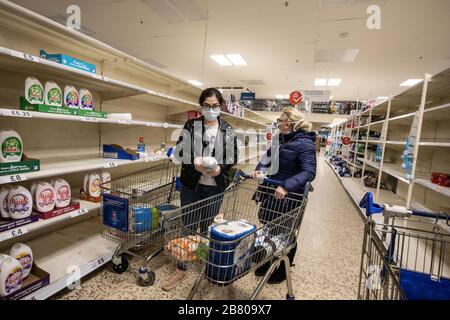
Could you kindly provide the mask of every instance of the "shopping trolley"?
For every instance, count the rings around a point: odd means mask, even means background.
[[[103,197],[103,223],[110,227],[102,233],[103,237],[120,244],[115,251],[112,259],[114,272],[121,274],[129,268],[128,255],[144,259],[144,263],[139,270],[138,284],[142,286],[150,286],[154,284],[156,274],[148,268],[148,263],[164,249],[164,243],[163,238],[165,217],[167,213],[179,206],[179,191],[181,185],[179,179],[180,166],[173,164],[170,160],[166,163],[129,175],[111,181],[101,185]],[[139,251],[151,245],[158,245],[156,250],[147,256],[140,255]]]
[[[367,219],[365,230],[362,252],[358,299],[363,300],[450,300],[450,231],[449,216],[444,213],[434,213],[407,209],[400,206],[374,204],[372,193],[367,193],[360,203],[360,207],[366,209]]]
[[[290,194],[283,200],[277,200],[274,196],[275,189],[281,183],[267,178],[260,184],[239,170],[234,180],[230,187],[222,193],[189,205],[177,209],[171,213],[172,217],[166,221],[165,242],[165,251],[168,257],[176,263],[181,264],[197,273],[197,278],[193,285],[187,298],[193,299],[203,279],[207,279],[211,283],[221,286],[227,286],[248,274],[253,270],[269,262],[273,262],[251,296],[252,301],[256,298],[272,273],[284,261],[287,280],[287,300],[294,300],[289,260],[287,254],[296,245],[296,241],[307,203],[311,184],[307,183],[303,194]]]

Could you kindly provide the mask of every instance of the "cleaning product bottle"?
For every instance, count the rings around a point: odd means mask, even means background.
[[[33,264],[33,253],[30,247],[26,245],[21,243],[16,243],[18,244],[13,245],[10,251],[10,256],[16,259],[20,262],[22,266],[23,278],[24,279],[28,277],[31,271]]]
[[[42,183],[39,181],[37,182],[33,182],[30,188],[30,193],[32,197],[33,201],[33,210],[36,210],[37,211],[35,198],[36,189],[39,183]]]
[[[55,204],[56,208],[64,208],[70,205],[71,201],[71,189],[69,184],[66,180],[62,179],[54,180],[52,184],[55,192]]]
[[[40,81],[33,77],[29,77],[26,79],[25,86],[25,97],[27,101],[31,104],[43,104],[44,102],[44,88]]]
[[[27,218],[31,215],[32,211],[32,207],[33,201],[30,192],[25,188],[21,186],[16,186],[12,188],[8,194],[8,205],[11,218],[17,220]]]
[[[1,217],[4,219],[10,219],[10,216],[8,202],[8,196],[10,189],[9,187],[5,187],[0,190],[0,209]]]
[[[108,193],[109,195],[112,185],[111,187],[111,182],[112,178],[110,173],[105,171],[101,173],[101,178],[103,186],[103,192]]]
[[[63,102],[62,93],[61,89],[60,88],[55,82],[51,81],[47,81],[45,85],[45,104],[51,106],[62,107]]]
[[[51,185],[47,182],[42,182],[37,185],[34,198],[36,210],[39,212],[44,213],[54,210],[55,206],[55,191],[52,185]]]
[[[68,85],[66,85],[64,91],[64,99],[65,105],[67,108],[78,109],[79,107],[79,94],[75,87]]]
[[[146,151],[146,147],[144,141],[144,137],[139,137],[139,142],[137,146],[137,151],[140,153],[145,153]]]
[[[88,188],[89,179],[90,175],[89,174],[85,174],[84,176],[83,185],[83,190],[88,196],[89,192],[89,186]]]
[[[94,108],[94,101],[93,96],[88,89],[81,89],[79,93],[79,108],[83,110],[91,110],[91,112]]]
[[[101,190],[100,186],[102,182],[100,175],[98,173],[94,173],[89,176],[88,185],[88,192],[89,196],[96,198],[101,196]]]
[[[9,258],[4,259],[1,265],[0,276],[0,296],[4,297],[9,295],[21,289],[23,281],[23,272],[21,263],[18,260],[11,257],[7,257]]]
[[[0,144],[1,148],[0,159],[0,163],[8,163],[19,162],[22,160],[23,152],[23,142],[20,136],[16,131],[9,129],[4,130],[0,131]]]

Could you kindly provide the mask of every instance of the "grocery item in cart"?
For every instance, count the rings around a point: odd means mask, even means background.
[[[265,260],[269,256],[273,256],[281,253],[285,247],[287,239],[287,235],[282,233],[276,236],[270,235],[268,228],[265,227],[257,231],[256,236],[254,249],[252,255],[252,263],[259,263]]]
[[[177,261],[184,262],[191,262],[196,260],[197,256],[196,254],[200,244],[206,244],[207,240],[199,236],[191,236],[193,235],[187,237],[175,239],[171,241],[165,246],[166,252],[173,256]]]
[[[1,149],[0,158],[0,163],[7,163],[18,162],[22,160],[23,152],[23,142],[20,136],[16,131],[9,129],[4,130],[0,131],[0,145]]]
[[[33,77],[28,77],[25,82],[25,97],[27,101],[31,104],[43,104],[44,102],[44,88],[40,81]]]
[[[60,88],[56,83],[52,81],[48,81],[45,85],[45,104],[51,106],[62,107],[63,102],[62,93],[61,89]]]
[[[152,210],[146,207],[143,204],[139,205],[130,207],[129,227],[129,231],[136,234],[142,234],[146,232],[150,231],[152,223]]]
[[[205,271],[207,275],[210,279],[223,282],[227,282],[241,274],[250,268],[251,264],[250,256],[254,247],[256,226],[245,220],[233,221],[220,224],[211,228],[211,232],[210,236],[211,240],[209,245],[210,249],[208,257],[207,267]],[[253,233],[253,235],[248,235]]]
[[[17,220],[27,218],[31,215],[32,209],[32,205],[33,201],[30,192],[25,188],[21,186],[14,186],[8,194],[8,205],[9,211],[11,218]]]

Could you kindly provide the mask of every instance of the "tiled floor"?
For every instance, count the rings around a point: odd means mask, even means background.
[[[296,265],[292,270],[294,289],[297,299],[356,299],[359,273],[361,246],[363,234],[363,221],[353,203],[328,165],[321,158],[318,167],[317,177],[314,183],[315,192],[311,194],[306,213],[301,229],[298,243],[299,247],[295,260]],[[65,291],[53,298],[58,299],[184,299],[195,279],[195,274],[191,272],[177,288],[168,293],[161,290],[161,283],[175,267],[166,258],[163,254],[150,263],[157,276],[157,280],[154,286],[146,288],[139,287],[136,282],[134,271],[139,267],[139,261],[133,261],[129,271],[121,275],[114,274],[106,268],[100,270],[83,279],[79,290]],[[257,278],[251,274],[225,288],[221,288],[203,282],[196,299],[248,299],[257,283]],[[261,299],[285,299],[286,291],[286,284],[266,285],[259,297]]]

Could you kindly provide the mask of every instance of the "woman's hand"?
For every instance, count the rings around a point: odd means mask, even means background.
[[[221,171],[221,169],[219,165],[217,165],[215,169],[215,170],[207,172],[206,174],[207,176],[216,177],[220,175]]]
[[[288,194],[288,190],[287,190],[281,186],[277,188],[274,195],[276,199],[281,200],[285,199],[285,198]]]
[[[205,169],[203,165],[203,157],[196,157],[194,160],[194,164],[196,171],[197,171],[203,174],[205,171]]]

